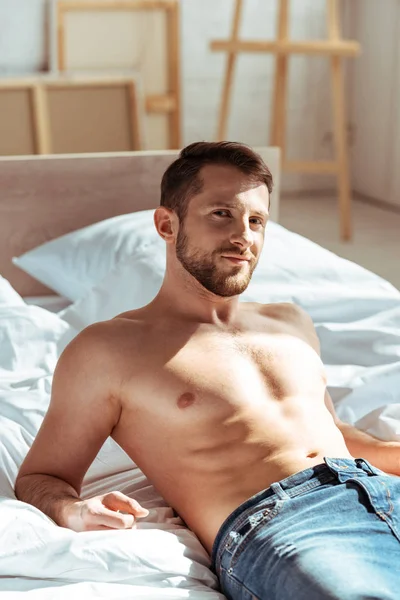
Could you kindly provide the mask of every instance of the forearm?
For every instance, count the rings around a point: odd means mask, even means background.
[[[80,501],[77,491],[70,485],[66,482],[56,477],[38,474],[24,475],[16,480],[15,493],[17,498],[22,501],[31,504],[43,512],[59,525],[67,527],[64,515],[67,507]]]
[[[343,435],[347,447],[351,455],[355,458],[364,458],[369,461],[372,465],[387,473],[398,475],[400,476],[400,443],[393,441],[384,441],[364,432],[363,432],[348,424],[341,422],[338,426]]]

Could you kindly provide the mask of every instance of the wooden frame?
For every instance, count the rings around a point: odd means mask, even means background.
[[[211,50],[228,52],[228,59],[226,67],[218,126],[217,139],[225,139],[235,65],[239,52],[270,52],[275,54],[276,65],[272,107],[270,144],[281,148],[282,170],[297,172],[333,173],[337,175],[339,192],[339,208],[341,236],[343,240],[350,240],[352,235],[349,172],[346,121],[342,57],[356,57],[360,52],[360,46],[357,42],[342,40],[340,32],[338,0],[326,0],[327,8],[328,40],[293,41],[289,40],[289,0],[279,0],[277,31],[277,39],[270,41],[246,41],[238,39],[243,7],[243,0],[235,0],[235,5],[232,23],[230,40],[216,40],[211,43]],[[288,59],[293,54],[304,54],[316,56],[325,56],[330,58],[334,117],[334,139],[336,151],[336,161],[288,161],[286,155],[286,107],[288,72]]]
[[[121,77],[77,76],[73,77],[65,75],[61,77],[51,77],[47,76],[23,79],[6,79],[0,80],[0,95],[2,90],[26,90],[29,94],[31,106],[32,128],[35,150],[36,154],[50,154],[54,151],[64,153],[68,150],[58,150],[54,148],[55,136],[52,132],[54,122],[51,115],[51,97],[52,91],[80,91],[96,89],[97,99],[99,89],[114,90],[122,89],[126,93],[127,116],[121,113],[116,121],[127,118],[126,128],[129,132],[126,137],[128,141],[118,150],[138,150],[142,149],[141,116],[141,108],[136,81],[131,77]],[[105,147],[103,151],[109,151],[115,148]],[[123,121],[119,130],[126,129]],[[75,147],[74,152],[80,151]]]
[[[40,94],[35,93],[35,87],[28,81],[22,81],[8,82],[8,80],[0,80],[0,127],[1,131],[0,144],[0,155],[12,154],[13,155],[20,154],[41,153],[43,149],[42,145],[43,141],[43,135],[39,132],[39,128],[41,107],[41,99]],[[12,111],[15,111],[15,119],[13,116]],[[1,123],[4,117],[5,122]],[[3,89],[6,93],[2,93]]]
[[[164,11],[166,16],[166,27],[167,89],[165,93],[157,94],[146,94],[145,105],[146,111],[149,115],[165,115],[168,123],[168,147],[174,149],[181,147],[181,111],[179,21],[179,0],[53,0],[53,19],[57,35],[57,40],[53,47],[51,65],[53,70],[65,71],[77,70],[68,66],[66,58],[66,16],[74,12],[86,12],[147,11]]]

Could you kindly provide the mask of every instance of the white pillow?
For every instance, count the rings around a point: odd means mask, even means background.
[[[76,332],[95,322],[109,319],[120,313],[139,308],[147,304],[155,297],[161,286],[165,270],[165,248],[163,240],[159,238],[161,243],[154,243],[135,256],[134,261],[130,257],[111,270],[99,284],[95,286],[82,298],[59,313],[60,318],[70,324]]]
[[[13,257],[13,263],[33,277],[62,296],[74,301],[84,296],[93,286],[99,282],[121,261],[127,258],[135,252],[154,242],[158,237],[153,221],[154,210],[147,210],[111,218],[64,235],[41,245],[18,257]]]
[[[154,210],[147,210],[111,218],[65,235],[44,244],[14,259],[14,263],[27,273],[72,302],[84,297],[91,288],[102,281],[106,275],[118,265],[156,243],[163,243],[155,228],[153,220]],[[339,260],[337,256],[305,238],[287,230],[271,221],[267,228],[265,245],[258,269],[266,267],[270,276],[303,282],[320,280],[321,283],[350,281],[362,285],[366,280],[369,286],[373,276],[377,286],[387,289],[392,286],[379,277],[344,259]],[[346,269],[342,266],[347,262]]]
[[[241,301],[253,301],[262,303],[288,301],[297,303],[307,310],[316,322],[323,322],[328,319],[334,322],[355,311],[359,318],[369,315],[371,311],[390,307],[399,302],[400,294],[393,286],[373,273],[324,249],[316,244],[271,222],[267,228],[265,245],[257,267],[248,288],[241,296]],[[143,306],[152,300],[160,288],[164,277],[166,251],[164,241],[157,235],[119,263],[96,285],[86,295],[59,314],[77,330],[95,322],[108,319],[122,312]]]
[[[0,306],[6,306],[25,305],[25,303],[21,296],[17,293],[8,281],[0,275]]]

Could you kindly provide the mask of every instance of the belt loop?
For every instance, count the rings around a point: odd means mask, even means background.
[[[349,469],[348,465],[344,465],[340,464],[340,459],[333,459],[330,457],[324,457],[324,461],[331,471],[339,481],[341,483],[343,483],[354,476],[357,469],[356,465],[354,463],[354,467],[349,473]]]
[[[332,472],[337,476],[340,469],[340,467],[334,460],[329,457],[324,457],[324,461],[331,471]]]
[[[286,500],[291,497],[286,493],[286,492],[281,486],[279,482],[275,482],[270,485],[270,487],[277,496],[279,499]]]
[[[362,458],[356,458],[355,461],[357,465],[370,475],[377,475],[384,474],[384,472],[370,464],[366,459]]]
[[[361,468],[363,471],[368,473],[369,474],[373,473],[369,465],[365,459],[359,458],[354,458],[355,462],[358,468]]]
[[[352,459],[333,458],[329,457],[324,457],[325,463],[336,476],[340,483],[345,483],[347,480],[352,479],[363,477],[363,473],[368,473],[367,468],[363,468],[363,465],[358,463],[356,460]]]

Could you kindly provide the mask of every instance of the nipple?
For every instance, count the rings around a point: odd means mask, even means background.
[[[184,392],[178,399],[177,404],[179,408],[185,408],[191,405],[195,402],[195,396],[193,393],[189,392]]]

